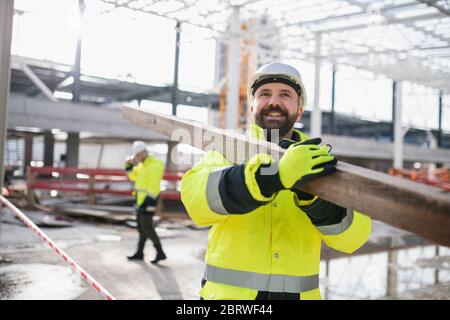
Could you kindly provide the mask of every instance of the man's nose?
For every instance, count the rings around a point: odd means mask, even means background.
[[[275,106],[279,106],[281,105],[281,101],[279,97],[276,95],[272,95],[269,101],[269,105]]]

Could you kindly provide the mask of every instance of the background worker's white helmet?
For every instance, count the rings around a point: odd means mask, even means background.
[[[273,62],[262,66],[251,76],[248,82],[247,91],[247,97],[250,104],[254,96],[254,93],[258,87],[264,84],[274,82],[279,82],[287,84],[291,86],[296,90],[299,95],[299,104],[300,108],[304,109],[306,105],[307,101],[306,91],[302,80],[300,74],[297,69],[290,65],[282,63],[277,62]]]
[[[147,151],[148,146],[147,145],[144,141],[134,141],[131,149],[132,155],[136,155],[141,152],[143,151]]]

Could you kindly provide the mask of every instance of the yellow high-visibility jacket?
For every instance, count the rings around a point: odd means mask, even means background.
[[[135,182],[134,191],[135,196],[136,194],[136,203],[139,207],[143,203],[146,196],[150,196],[154,199],[156,199],[160,192],[160,187],[161,181],[163,177],[164,171],[164,166],[163,162],[150,155],[143,161],[135,166],[126,163],[125,167],[128,176],[130,180]]]
[[[299,293],[300,299],[321,299],[319,287],[319,274],[321,243],[322,239],[329,247],[347,253],[352,253],[366,242],[371,232],[371,219],[364,214],[329,203],[315,196],[309,200],[302,200],[291,190],[282,190],[270,196],[263,195],[254,176],[261,165],[270,163],[272,159],[270,155],[258,154],[244,164],[234,165],[216,150],[207,151],[197,164],[182,177],[181,194],[182,201],[193,221],[200,226],[212,226],[209,232],[207,252],[205,257],[206,267],[204,278],[206,282],[200,291],[200,296],[204,299],[255,299],[259,291],[281,293]],[[312,212],[318,208],[323,211],[330,208],[340,213],[331,220],[311,218],[306,212]],[[262,129],[254,125],[250,131],[251,135],[260,139],[265,139]],[[307,140],[307,135],[295,129],[295,141]],[[327,225],[326,220],[334,222]],[[326,212],[320,213],[326,218]]]

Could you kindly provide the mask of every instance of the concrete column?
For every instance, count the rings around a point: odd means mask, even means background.
[[[402,126],[402,83],[400,82],[396,85],[396,89],[394,93],[395,97],[395,104],[393,105],[394,121],[394,168],[403,168],[403,142],[404,134]]]
[[[435,285],[439,284],[439,268],[435,268],[434,277],[435,279],[434,283]],[[439,246],[436,246],[435,250],[435,254],[436,258],[440,259],[439,258],[440,254]]]
[[[176,112],[178,100],[178,86],[179,64],[180,44],[181,24],[178,20],[176,26],[176,33],[175,54],[174,71],[174,75],[172,87],[172,115],[176,115]]]
[[[104,146],[105,146],[103,142],[100,146],[99,156],[98,157],[97,162],[97,166],[95,167],[99,168],[101,167],[102,161],[104,150]]]
[[[398,262],[397,251],[393,250],[389,250],[388,253],[388,260],[387,281],[387,293],[386,291],[387,296],[392,297],[396,297],[397,295],[397,264]]]
[[[25,176],[27,173],[27,167],[31,165],[30,164],[32,160],[33,150],[33,135],[28,133],[24,135],[24,146],[23,165],[23,172]]]
[[[397,81],[394,80],[392,83],[392,118],[391,127],[390,138],[393,143],[394,141],[394,131],[395,115],[396,106],[397,90]]]
[[[68,132],[67,142],[66,161],[66,167],[78,167],[79,147],[80,142],[79,133],[77,132]]]
[[[311,114],[311,138],[320,137],[322,133],[321,123],[322,121],[322,114],[320,108],[320,82],[321,52],[321,33],[319,32],[315,34],[315,72],[314,95],[314,105],[313,110]]]
[[[51,131],[48,131],[44,132],[44,158],[43,156],[44,162],[44,166],[53,166],[54,156],[54,148],[55,140],[53,135]]]
[[[11,48],[14,8],[14,0],[2,0],[0,3],[0,191],[3,186],[4,172],[4,155],[7,137],[7,131],[8,101],[10,86],[10,68]]]
[[[442,126],[443,108],[443,90],[439,91],[439,99],[438,106],[439,110],[438,117],[438,134],[437,141],[438,147],[442,147],[442,142],[443,144],[442,137]]]
[[[328,258],[326,261],[326,282],[324,295],[324,299],[327,300],[329,299],[329,295],[330,277],[330,272],[329,274],[330,266],[330,261]]]
[[[73,96],[72,101],[76,102],[80,102],[81,90],[81,83],[80,79],[81,71],[81,62],[82,40],[82,21],[85,9],[85,5],[84,0],[79,0],[79,7],[80,19],[81,23],[80,30],[77,40],[77,44],[76,48],[75,59],[72,74],[73,72],[74,82],[72,88],[72,92]]]
[[[82,42],[82,29],[80,26],[80,32],[78,36],[76,49],[75,60],[73,67],[73,72],[74,82],[72,88],[72,101],[76,103],[80,102],[81,98],[81,64]],[[68,135],[66,144],[66,167],[78,167],[79,148],[79,144],[80,140],[78,132],[68,132]],[[85,4],[84,0],[79,0],[79,9],[81,25],[82,27],[82,22],[85,9]],[[76,108],[76,105],[73,106]]]
[[[336,72],[336,67],[337,66],[333,65],[332,74],[332,85],[331,100],[331,104],[330,123],[330,132],[331,134],[335,134],[336,133],[335,118],[335,100],[336,92],[335,88]]]
[[[227,93],[226,114],[226,123],[225,127],[228,129],[236,129],[238,126],[239,94],[240,82],[240,23],[239,12],[240,8],[234,5],[230,20],[230,39],[228,47],[227,85],[228,91]]]

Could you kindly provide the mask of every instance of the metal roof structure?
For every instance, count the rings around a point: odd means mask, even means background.
[[[240,22],[259,21],[240,32],[239,37],[257,42],[257,50],[270,57],[275,47],[279,53],[278,58],[294,58],[299,60],[328,62],[334,65],[347,65],[382,75],[395,80],[413,82],[440,90],[446,94],[450,94],[450,0],[282,0],[276,1],[264,0],[92,0],[100,2],[105,12],[123,8],[161,16],[208,30],[211,37],[224,42],[230,39],[229,24],[231,13],[238,11]]]
[[[35,78],[52,91],[57,91],[71,94],[73,85],[72,66],[54,62],[43,61],[35,59],[13,56],[11,64],[11,92],[22,94],[29,96],[34,96],[42,92],[32,79]],[[109,79],[85,75],[81,75],[81,87],[82,93],[80,101],[93,104],[106,104],[114,102],[150,99],[149,100],[169,103],[171,99],[172,85],[170,84],[160,86],[140,84],[123,80]],[[216,109],[218,108],[218,94],[210,93],[200,93],[183,90],[179,90],[179,104],[195,106],[210,106]]]
[[[82,93],[80,102],[89,104],[104,105],[120,101],[129,101],[135,99],[142,99],[170,103],[172,87],[171,85],[160,87],[104,78],[82,75],[81,80]],[[71,66],[53,62],[49,62],[28,58],[13,56],[11,66],[11,93],[31,97],[37,96],[42,92],[24,71],[24,66],[30,69],[43,84],[51,90],[57,89],[62,92],[68,93],[72,92],[73,81],[69,81],[71,76]],[[348,136],[358,136],[362,138],[369,138],[381,141],[390,141],[392,127],[392,123],[388,121],[372,121],[338,113],[335,115],[336,127],[334,134]],[[198,93],[179,90],[179,103],[194,106],[210,106],[214,109],[218,110],[219,98],[218,94],[212,93]],[[415,128],[410,128],[405,136],[405,143],[423,145],[428,142],[427,130]],[[332,134],[330,130],[330,112],[323,110],[323,133]],[[302,122],[303,126],[302,130],[311,131],[311,113],[308,109],[304,114]],[[441,148],[450,148],[450,134],[443,132]],[[436,130],[430,131],[437,135]],[[67,101],[67,99],[60,99],[60,101]]]

